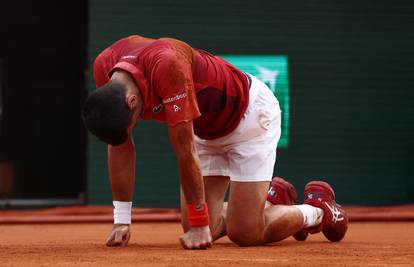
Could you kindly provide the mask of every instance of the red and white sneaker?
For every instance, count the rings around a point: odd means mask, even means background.
[[[297,199],[297,195],[295,187],[293,185],[282,178],[278,177],[274,177],[270,185],[269,191],[268,192],[267,201],[268,201],[274,205],[292,205],[296,204]]]
[[[322,231],[327,239],[333,242],[338,242],[345,236],[348,226],[348,216],[341,206],[335,202],[335,194],[333,189],[328,183],[321,181],[311,181],[305,187],[305,194],[304,192],[305,199],[304,204],[308,204],[315,207],[321,208],[324,212],[324,216],[320,225],[313,227],[304,229],[295,234],[294,238],[300,241],[304,241],[307,237],[309,233],[312,234]]]

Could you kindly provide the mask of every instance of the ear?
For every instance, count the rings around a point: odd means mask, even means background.
[[[132,110],[133,109],[137,106],[138,100],[137,102],[138,98],[137,95],[133,94],[131,94],[127,96],[127,103],[128,107]]]

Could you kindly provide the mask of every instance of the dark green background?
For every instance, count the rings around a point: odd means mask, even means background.
[[[414,121],[414,2],[408,1],[224,1],[141,1],[91,0],[89,11],[89,67],[97,53],[114,41],[130,34],[139,34],[150,37],[171,36],[184,40],[193,46],[202,48],[213,53],[228,54],[274,54],[287,55],[289,59],[290,107],[290,139],[288,148],[279,150],[275,173],[292,181],[302,194],[304,184],[311,179],[326,179],[335,187],[338,201],[347,204],[371,204],[378,205],[414,202],[414,143],[413,139]],[[157,206],[170,207],[178,205],[178,180],[174,157],[167,139],[165,127],[155,122],[139,124],[136,132],[137,160],[137,177],[134,201],[138,206]],[[88,155],[88,190],[89,202],[93,204],[110,203],[111,197],[107,179],[105,146],[89,136]],[[94,89],[91,81],[88,89]]]

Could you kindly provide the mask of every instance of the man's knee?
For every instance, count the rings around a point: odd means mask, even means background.
[[[257,231],[259,229],[255,229],[251,227],[233,227],[229,226],[231,227],[227,227],[227,235],[230,240],[240,246],[250,246],[261,245],[263,239],[262,234]]]

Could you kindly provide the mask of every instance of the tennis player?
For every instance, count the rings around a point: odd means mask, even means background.
[[[130,238],[131,210],[134,185],[136,152],[132,135],[133,128],[139,120],[157,120],[167,124],[169,137],[177,158],[181,188],[181,208],[184,233],[180,239],[182,246],[189,249],[204,249],[210,247],[213,241],[225,235],[240,246],[260,245],[281,240],[293,235],[299,240],[305,240],[308,234],[322,231],[330,241],[339,241],[344,237],[348,222],[346,213],[335,201],[334,192],[327,182],[312,181],[305,187],[305,204],[295,206],[296,191],[290,183],[280,178],[273,180],[270,188],[276,156],[276,148],[281,132],[281,113],[278,101],[268,87],[252,75],[244,73],[221,58],[199,49],[194,49],[184,42],[170,38],[151,39],[135,35],[117,41],[99,54],[94,63],[93,71],[97,89],[88,96],[81,115],[88,130],[108,145],[108,162],[114,209],[114,226],[107,240],[107,246],[126,246]],[[223,204],[225,193],[230,186],[228,206]]]

